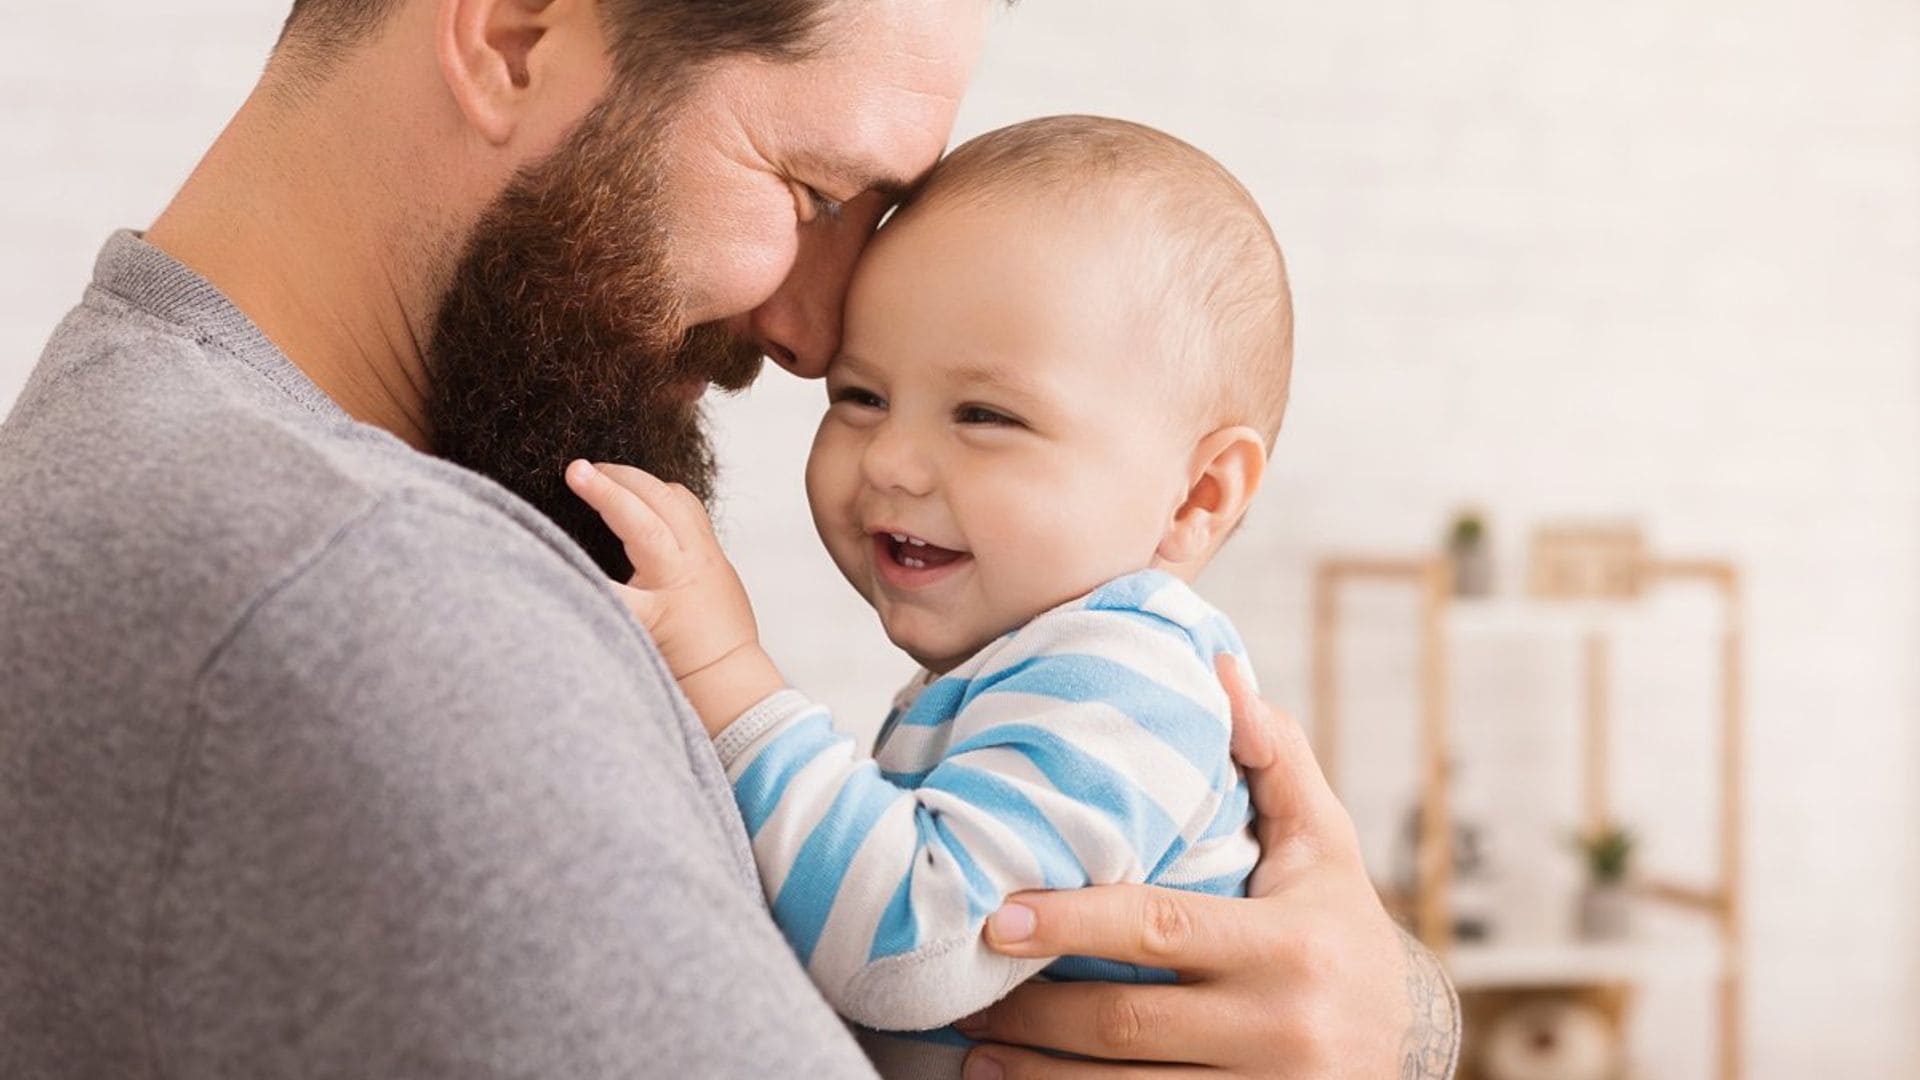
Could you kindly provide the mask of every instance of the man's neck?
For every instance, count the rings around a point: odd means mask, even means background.
[[[264,85],[249,99],[145,237],[219,288],[299,367],[353,418],[383,428],[421,450],[429,446],[424,414],[425,358],[436,298],[444,287],[450,222],[430,220],[391,194],[401,185],[387,183],[381,169],[393,161],[366,125],[351,133],[327,117],[347,115],[353,103],[312,100],[283,103]]]

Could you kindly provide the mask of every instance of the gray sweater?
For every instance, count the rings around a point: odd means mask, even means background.
[[[765,911],[737,814],[708,742],[646,639],[585,556],[542,517],[499,487],[348,418],[209,283],[128,232],[107,243],[84,301],[60,326],[0,434],[0,1077],[731,1077],[872,1075],[851,1039],[811,987]]]

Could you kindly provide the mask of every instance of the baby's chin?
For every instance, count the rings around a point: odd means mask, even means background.
[[[936,675],[944,675],[1002,636],[1005,631],[980,634],[976,640],[959,643],[949,641],[932,642],[910,632],[898,631],[883,621],[883,628],[892,643],[922,667]]]
[[[972,644],[948,642],[930,642],[911,632],[900,632],[882,622],[880,627],[887,631],[887,640],[893,643],[893,647],[914,658],[914,662],[935,675],[946,675],[995,639],[998,634],[987,634]]]
[[[950,654],[948,650],[943,649],[936,653],[927,651],[917,647],[916,643],[892,636],[890,632],[890,640],[920,666],[935,675],[944,675],[979,650],[977,646],[955,655]]]
[[[1023,624],[1024,620],[1000,627],[967,627],[964,636],[950,634],[954,621],[929,607],[887,600],[884,592],[874,580],[872,567],[863,562],[840,563],[843,574],[875,612],[889,641],[923,668],[937,675],[944,675],[996,640]]]

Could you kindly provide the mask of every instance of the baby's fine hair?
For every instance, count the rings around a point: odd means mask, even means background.
[[[1142,230],[1157,251],[1160,277],[1141,293],[1158,304],[1142,324],[1157,327],[1177,385],[1192,389],[1205,421],[1217,426],[1246,423],[1262,433],[1270,453],[1287,406],[1292,360],[1293,313],[1285,260],[1266,219],[1250,193],[1213,158],[1177,138],[1137,123],[1092,116],[1066,115],[1030,120],[978,136],[949,153],[900,212],[909,215],[941,203],[990,203],[997,199],[1038,194],[1079,201],[1111,215],[1117,227]]]

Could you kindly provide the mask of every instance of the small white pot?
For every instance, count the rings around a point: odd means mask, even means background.
[[[1581,937],[1587,940],[1617,940],[1629,935],[1631,927],[1631,899],[1628,889],[1622,884],[1589,885],[1580,895],[1578,924]]]

